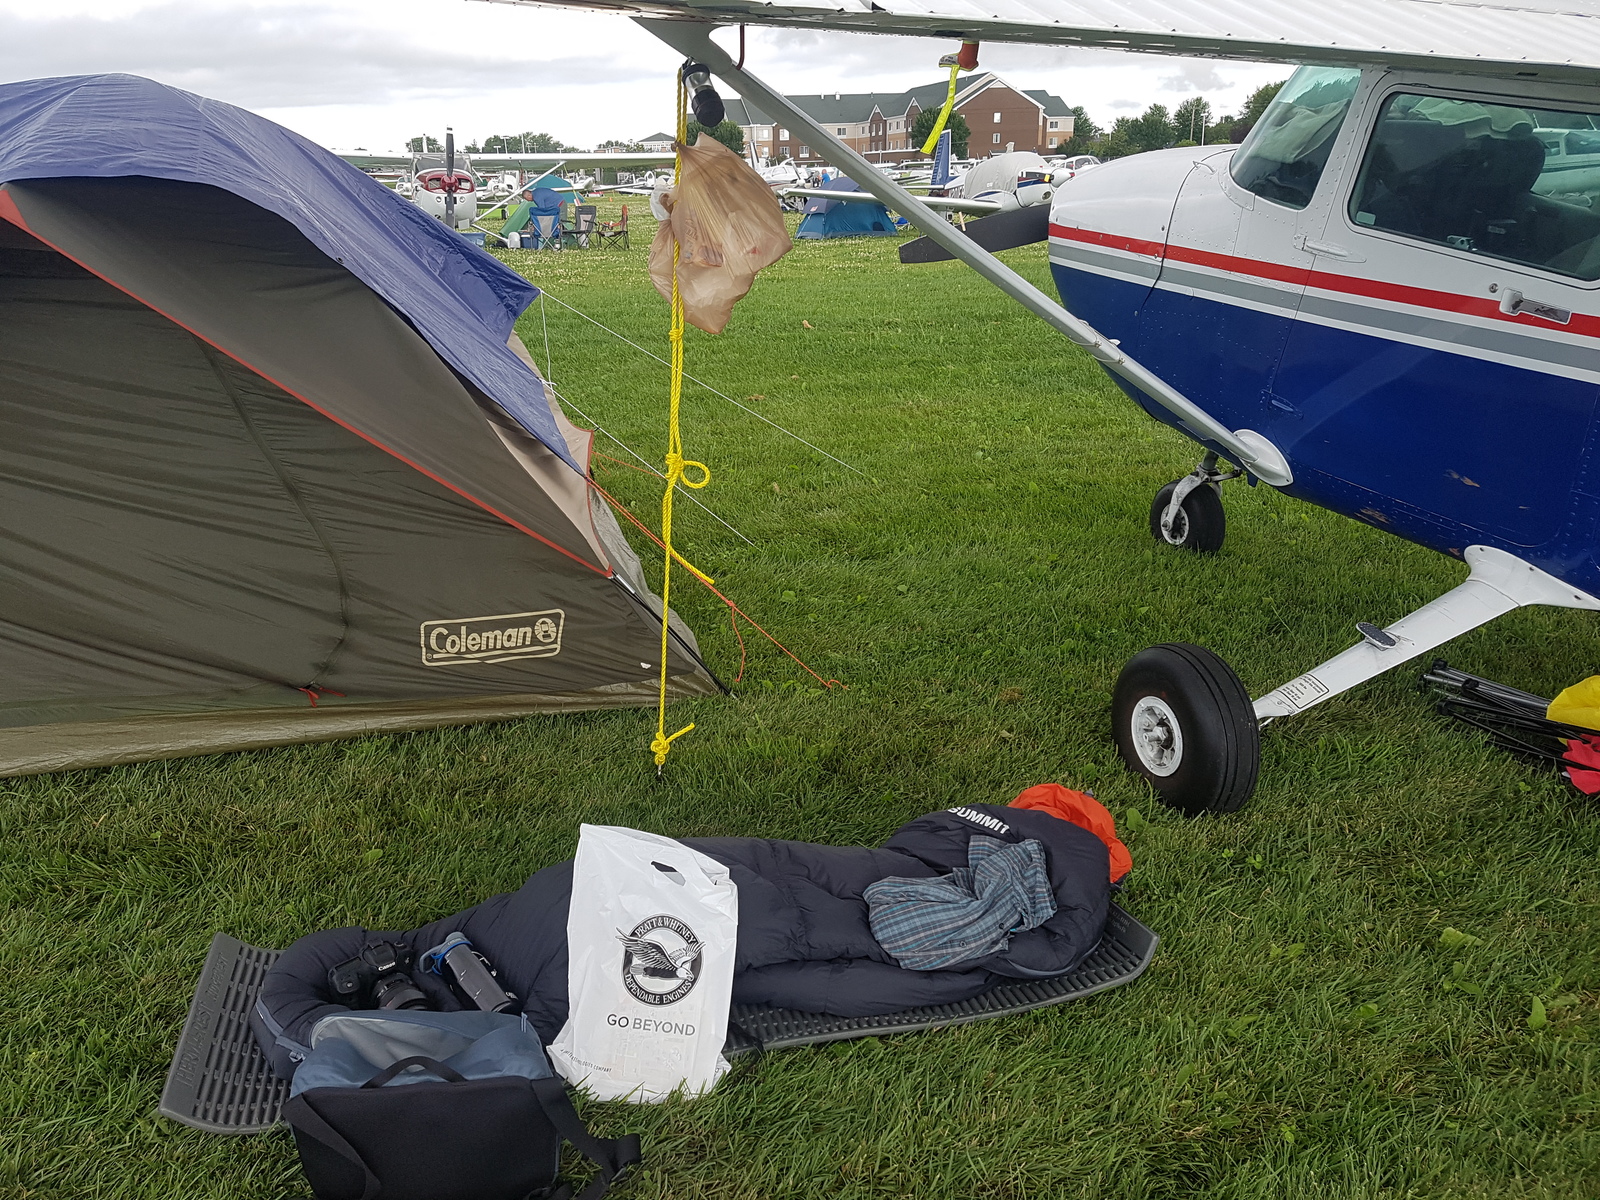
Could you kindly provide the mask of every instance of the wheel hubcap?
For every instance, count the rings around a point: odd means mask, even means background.
[[[1140,699],[1135,706],[1131,718],[1131,741],[1143,768],[1156,777],[1167,777],[1174,773],[1182,763],[1183,741],[1181,727],[1172,709],[1160,697],[1148,696]]]
[[[1181,505],[1170,521],[1170,529],[1164,527],[1162,531],[1165,539],[1169,544],[1176,546],[1182,546],[1187,539],[1189,522],[1186,510]]]

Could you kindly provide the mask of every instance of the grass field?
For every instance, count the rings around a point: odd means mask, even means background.
[[[671,719],[694,722],[658,784],[647,752],[652,714],[610,712],[0,782],[0,1197],[294,1197],[306,1194],[286,1133],[222,1140],[159,1119],[155,1103],[206,945],[215,929],[273,946],[327,925],[411,926],[516,885],[532,870],[573,853],[579,821],[629,825],[671,835],[749,835],[874,844],[913,816],[958,802],[1003,802],[1046,779],[1094,789],[1118,816],[1135,859],[1128,906],[1164,937],[1156,962],[1140,982],[1079,1004],[947,1031],[773,1054],[702,1100],[650,1109],[589,1105],[599,1129],[642,1131],[649,1166],[625,1194],[643,1200],[760,1198],[1594,1197],[1600,1194],[1600,807],[1438,719],[1409,669],[1266,731],[1261,785],[1250,807],[1226,818],[1186,821],[1158,807],[1110,749],[1107,697],[1124,659],[1151,642],[1194,640],[1226,656],[1256,696],[1349,644],[1354,620],[1390,621],[1459,581],[1462,565],[1269,491],[1228,485],[1229,543],[1211,560],[1156,547],[1145,528],[1151,495],[1194,465],[1195,448],[1138,413],[1086,359],[960,266],[901,267],[888,239],[802,245],[762,277],[720,338],[689,333],[689,370],[862,470],[857,476],[700,390],[685,396],[686,450],[715,474],[701,498],[756,545],[750,546],[690,504],[677,508],[684,552],[818,671],[848,686],[826,692],[755,635],[736,696],[681,705]],[[545,305],[553,379],[576,406],[654,463],[664,448],[665,370],[558,305]],[[504,256],[559,298],[663,355],[667,311],[643,272],[649,230],[636,209],[633,251]],[[1447,648],[1452,663],[1546,695],[1597,668],[1595,618],[1573,611],[1517,613]],[[679,574],[673,597],[718,673],[731,680],[740,657],[724,608]],[[596,478],[654,526],[659,495],[651,478],[602,460]],[[518,328],[543,363],[546,331],[537,303]],[[1048,281],[1041,246],[1006,256],[1028,277]],[[1536,996],[1548,1023],[1529,1027]]]

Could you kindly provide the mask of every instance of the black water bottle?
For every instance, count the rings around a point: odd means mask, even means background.
[[[682,79],[690,94],[690,107],[697,122],[707,129],[716,128],[725,118],[725,108],[722,100],[712,85],[710,71],[704,64],[691,62],[682,67]]]

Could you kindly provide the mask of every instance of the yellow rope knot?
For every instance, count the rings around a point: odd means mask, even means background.
[[[655,763],[659,768],[665,763],[672,741],[696,727],[691,723],[670,736],[664,736],[664,732],[658,732],[651,744],[650,748],[655,756]]]
[[[704,488],[710,481],[711,475],[707,466],[701,462],[685,459],[681,453],[668,453],[666,460],[668,478],[693,489]],[[692,468],[700,473],[698,480],[690,478],[686,472]]]

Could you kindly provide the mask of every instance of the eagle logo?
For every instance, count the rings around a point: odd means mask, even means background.
[[[669,1005],[683,999],[693,989],[701,973],[703,944],[685,922],[663,913],[643,921],[628,934],[618,929],[618,937],[623,945],[622,976],[625,986],[636,999],[653,1006]]]

